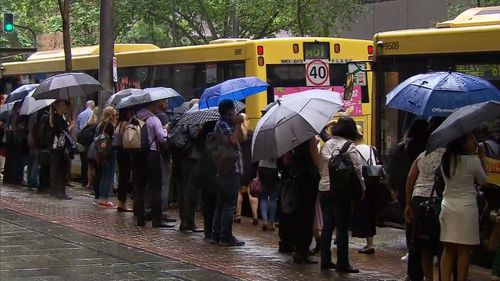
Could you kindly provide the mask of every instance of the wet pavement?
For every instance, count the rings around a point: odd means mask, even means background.
[[[277,232],[263,232],[260,226],[252,226],[250,218],[243,218],[242,224],[235,224],[234,233],[247,243],[244,247],[228,248],[212,245],[203,238],[203,233],[186,233],[176,230],[163,230],[146,227],[137,227],[131,213],[118,213],[114,210],[100,208],[92,205],[92,198],[85,189],[76,187],[69,190],[74,200],[64,201],[40,195],[23,187],[0,186],[0,280],[211,280],[374,280],[404,280],[406,264],[399,259],[405,254],[404,231],[392,228],[379,228],[375,239],[377,251],[372,257],[356,253],[364,244],[362,239],[350,239],[350,259],[352,264],[361,270],[360,274],[340,274],[330,271],[320,270],[319,265],[295,265],[290,256],[277,252],[278,237]],[[473,281],[488,280],[488,270],[473,265],[469,279]],[[197,213],[197,225],[202,227],[201,214]],[[169,215],[177,217],[176,211],[169,211]]]

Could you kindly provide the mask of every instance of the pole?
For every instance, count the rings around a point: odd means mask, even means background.
[[[112,74],[113,68],[114,42],[114,28],[113,21],[114,15],[113,4],[113,0],[100,0],[100,23],[99,58],[99,73],[98,71],[99,80],[103,88],[103,90],[99,92],[98,99],[98,103],[101,112],[106,101],[112,94],[114,89],[113,88]]]
[[[172,0],[172,23],[171,32],[172,40],[172,44],[174,47],[177,46],[177,42],[176,27],[176,20],[175,16],[176,10],[176,0]]]

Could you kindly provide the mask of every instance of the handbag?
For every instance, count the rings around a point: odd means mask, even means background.
[[[368,160],[365,159],[361,153],[357,150],[358,153],[365,163],[362,168],[362,174],[365,179],[372,177],[379,178],[385,178],[386,174],[386,173],[383,166],[384,165],[378,164],[382,162],[378,159],[380,159],[376,153],[373,152],[374,148],[370,145],[370,154]],[[376,162],[378,163],[373,163],[372,157],[373,153],[375,154]]]
[[[54,136],[53,147],[52,145],[53,150],[59,151],[63,151],[65,149],[66,145],[66,137],[64,133],[63,133],[64,131],[59,134]]]
[[[258,197],[260,193],[262,190],[262,185],[260,180],[258,176],[252,180],[249,185],[249,194],[253,197]]]
[[[101,132],[95,139],[95,145],[96,151],[98,156],[105,159],[110,157],[112,152],[112,140],[110,136],[105,132],[106,125],[102,127]]]
[[[440,227],[439,216],[441,211],[441,207],[442,197],[433,197],[436,190],[434,184],[429,198],[422,202],[418,206],[418,215],[416,228],[417,232],[417,236],[421,239],[430,241],[435,243],[439,241],[440,231]]]

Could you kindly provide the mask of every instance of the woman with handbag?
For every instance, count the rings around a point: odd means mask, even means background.
[[[128,124],[128,122],[133,115],[133,111],[129,109],[120,109],[118,116],[118,121],[113,138],[113,146],[116,150],[117,163],[118,167],[118,190],[117,195],[118,199],[118,203],[117,212],[132,212],[132,209],[127,208],[126,203],[128,193],[132,190],[131,177],[131,156],[129,152],[124,149],[122,144],[123,138],[123,134]]]
[[[95,142],[97,153],[98,165],[100,166],[101,176],[99,184],[99,189],[98,196],[99,201],[98,205],[102,208],[117,208],[112,202],[108,200],[109,193],[113,185],[114,171],[114,152],[112,148],[112,137],[114,132],[115,114],[113,107],[109,106],[103,109],[102,120],[97,128],[98,135],[95,140]]]
[[[486,183],[486,175],[484,167],[484,147],[478,146],[473,134],[467,134],[449,143],[443,156],[442,163],[442,169],[444,177],[445,186],[439,219],[440,223],[440,240],[444,245],[444,251],[441,260],[441,277],[443,281],[450,281],[452,272],[456,262],[457,263],[458,273],[458,281],[466,281],[470,262],[471,253],[473,246],[480,244],[479,229],[479,213],[477,203],[477,191],[474,184],[482,185]]]
[[[69,131],[72,130],[75,125],[73,120],[70,125],[64,118],[64,117],[68,112],[70,104],[65,100],[57,100],[52,104],[49,122],[54,137],[54,141],[50,153],[50,177],[49,182],[51,195],[52,195],[60,199],[64,199],[69,200],[73,198],[66,194],[66,182],[68,170],[68,164],[71,159],[72,149]]]
[[[365,196],[360,200],[354,204],[352,222],[351,228],[353,237],[366,238],[367,244],[361,249],[357,251],[362,254],[371,255],[375,253],[373,239],[376,233],[377,204],[378,186],[382,180],[383,174],[379,176],[363,175],[366,188]],[[363,133],[361,126],[357,125],[358,137],[356,141],[356,148],[364,166],[368,166],[382,169],[380,162],[376,156],[375,148],[364,143]]]
[[[427,226],[432,224],[424,222],[421,218],[420,204],[432,197],[437,196],[433,189],[435,177],[435,172],[440,166],[444,149],[440,148],[427,155],[424,152],[419,155],[412,165],[408,177],[406,185],[406,200],[405,215],[406,227],[410,234],[409,249],[409,259],[407,271],[408,276],[411,276],[412,280],[422,280],[424,276],[426,280],[433,281],[433,257],[437,247],[436,243],[438,237],[431,237],[432,233],[426,233]],[[439,233],[438,230],[433,233]]]

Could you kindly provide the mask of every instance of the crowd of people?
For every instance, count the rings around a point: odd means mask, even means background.
[[[19,107],[14,106],[8,122],[1,124],[3,139],[0,161],[3,169],[3,182],[32,187],[61,199],[71,199],[65,187],[69,185],[71,161],[77,153],[81,161],[81,184],[95,195],[94,204],[101,208],[112,208],[120,212],[134,212],[136,226],[144,227],[150,219],[154,228],[174,228],[176,220],[167,214],[169,203],[175,201],[179,207],[180,231],[202,232],[211,243],[227,247],[242,246],[246,243],[233,235],[232,223],[241,223],[243,194],[248,193],[253,225],[261,223],[263,231],[274,231],[279,220],[279,252],[292,253],[294,262],[309,264],[320,263],[321,269],[350,273],[360,272],[349,261],[349,230],[352,236],[367,239],[359,254],[374,255],[377,218],[394,196],[404,208],[408,250],[408,280],[433,280],[433,256],[439,253],[442,280],[450,280],[454,271],[458,280],[466,280],[472,247],[479,244],[479,216],[476,202],[477,186],[486,183],[484,164],[485,150],[470,133],[429,154],[425,153],[428,136],[442,121],[415,119],[409,127],[403,141],[392,149],[391,161],[384,171],[381,157],[375,147],[364,144],[362,129],[351,117],[343,116],[327,124],[322,133],[299,145],[278,159],[273,158],[251,163],[251,131],[245,114],[237,113],[233,100],[223,100],[218,105],[219,120],[196,124],[177,124],[179,117],[167,113],[168,103],[166,99],[118,110],[109,106],[99,110],[91,99],[86,103],[86,107],[73,121],[67,100],[57,100],[49,107],[29,116],[19,115]],[[341,200],[332,171],[332,158],[343,155],[352,166],[352,172],[362,195]],[[444,197],[439,218],[440,230],[437,239],[432,239],[421,213],[420,203],[437,196]],[[141,128],[143,149],[131,150],[124,146],[124,140],[132,127]],[[202,205],[203,229],[195,224],[195,212]],[[109,199],[117,174],[117,205]],[[336,263],[332,261],[331,247],[334,230],[337,255]],[[498,152],[500,141],[498,137],[490,141],[490,150]],[[257,198],[249,193],[252,184],[261,184]],[[313,241],[321,257],[320,262],[314,259]],[[24,179],[25,165],[28,171],[26,183]],[[440,171],[442,182],[436,182]],[[134,203],[127,202],[131,195]],[[197,100],[188,103],[193,106]]]

